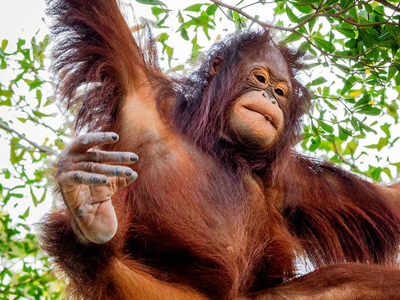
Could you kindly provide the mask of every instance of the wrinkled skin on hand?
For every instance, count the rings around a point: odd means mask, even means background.
[[[75,220],[77,225],[76,231],[80,239],[100,244],[108,241],[115,235],[118,226],[115,212],[111,198],[117,189],[125,187],[137,179],[137,173],[127,166],[137,161],[138,157],[135,153],[129,152],[109,152],[96,149],[96,147],[117,142],[119,138],[117,134],[110,132],[103,133],[97,132],[92,132],[79,137],[65,150],[58,163],[58,174],[57,176],[65,203]]]

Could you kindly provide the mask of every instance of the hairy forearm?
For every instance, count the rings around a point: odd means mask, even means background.
[[[335,265],[322,268],[283,284],[275,288],[263,291],[253,297],[245,298],[254,300],[352,300],[356,299],[373,300],[377,299],[384,300],[396,300],[400,299],[400,269],[385,267],[379,265],[352,263],[345,264]]]
[[[206,300],[208,299],[197,292],[187,287],[181,286],[176,284],[172,284],[156,279],[149,274],[149,271],[144,269],[141,265],[130,262],[127,262],[130,266],[117,259],[113,264],[113,268],[114,270],[112,274],[110,284],[99,299],[105,300],[120,299],[143,300],[155,299],[162,300]]]

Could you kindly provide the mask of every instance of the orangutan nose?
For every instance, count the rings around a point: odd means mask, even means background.
[[[263,94],[263,98],[264,97],[269,100],[270,100],[272,104],[277,104],[277,101],[275,99],[271,99],[271,101],[269,96],[268,98],[268,95],[266,91],[263,91],[262,96]]]

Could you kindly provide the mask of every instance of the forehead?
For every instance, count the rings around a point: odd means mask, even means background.
[[[284,80],[290,82],[290,75],[289,68],[284,57],[278,49],[272,46],[267,46],[263,51],[258,53],[250,58],[250,66],[256,65],[260,65],[267,68],[273,75],[279,79]]]

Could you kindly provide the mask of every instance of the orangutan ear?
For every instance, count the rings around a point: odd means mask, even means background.
[[[212,62],[210,68],[210,74],[211,76],[215,76],[217,72],[223,61],[223,60],[222,56],[216,56]]]

